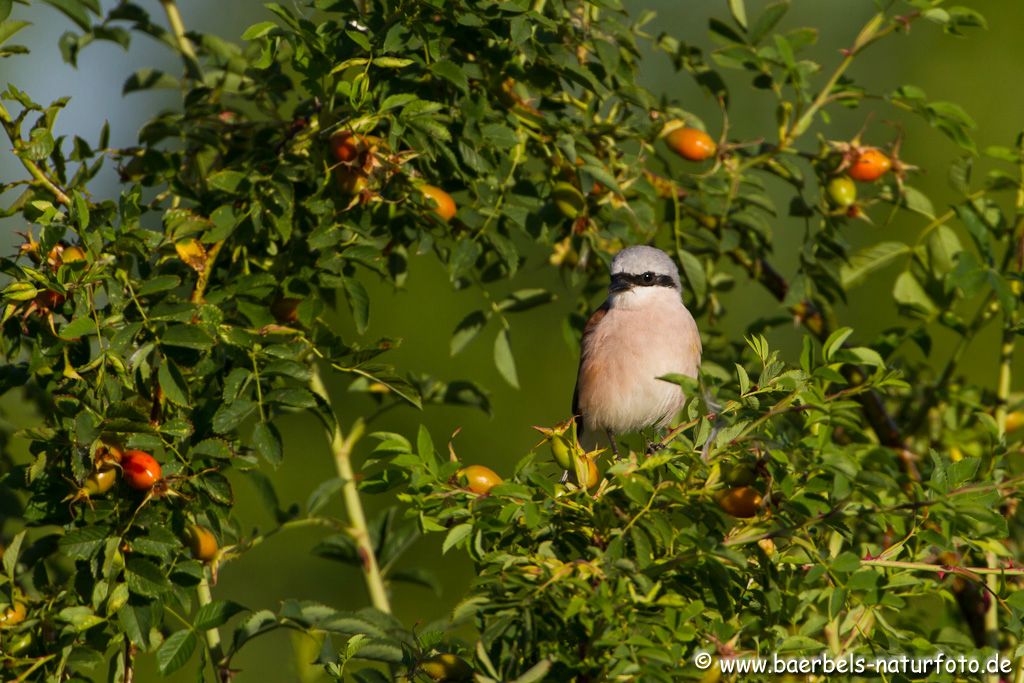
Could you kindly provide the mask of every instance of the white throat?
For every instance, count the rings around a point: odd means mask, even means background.
[[[635,310],[649,308],[657,308],[667,306],[682,306],[680,292],[674,288],[654,286],[652,287],[634,287],[630,289],[611,293],[608,298],[608,305],[612,308],[623,310]]]

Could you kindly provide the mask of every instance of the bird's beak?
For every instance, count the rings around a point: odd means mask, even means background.
[[[609,287],[609,293],[613,294],[619,292],[629,290],[632,288],[632,284],[626,276],[622,273],[617,273],[612,275]]]

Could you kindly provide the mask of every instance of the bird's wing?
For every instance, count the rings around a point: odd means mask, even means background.
[[[609,305],[607,301],[592,314],[586,323],[581,337],[580,370],[582,366],[588,347],[590,337],[609,310]],[[584,421],[579,409],[579,369],[573,396],[572,405],[572,413],[576,422],[577,438],[582,439],[584,427]]]

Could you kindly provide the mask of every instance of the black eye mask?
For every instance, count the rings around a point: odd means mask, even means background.
[[[612,275],[609,291],[613,292],[622,291],[636,287],[662,287],[675,288],[676,284],[670,276],[651,272],[646,272],[641,274],[625,273],[616,273]]]

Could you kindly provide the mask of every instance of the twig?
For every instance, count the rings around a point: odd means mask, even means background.
[[[385,586],[370,539],[369,532],[351,462],[352,449],[363,433],[365,426],[361,419],[355,422],[347,439],[343,434],[338,417],[334,412],[330,399],[321,377],[318,365],[314,360],[310,382],[310,389],[323,400],[331,412],[334,427],[328,434],[337,471],[342,483],[342,495],[351,527],[349,532],[356,543],[366,584],[374,607],[383,612],[390,613],[391,609]]]
[[[881,567],[922,571],[943,574],[956,574],[971,577],[971,575],[1018,576],[1024,576],[1024,568],[974,567],[966,567],[906,561],[867,558],[861,560],[861,565],[877,566]]]
[[[54,183],[34,161],[16,154],[21,163],[35,180],[32,184],[40,185],[50,192],[61,205],[70,206],[71,202],[70,197]],[[16,133],[17,128],[5,106],[0,102],[0,121],[9,140],[16,149],[21,141],[20,135]]]

